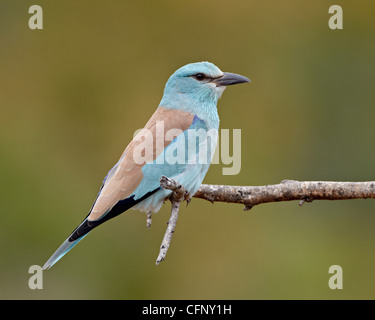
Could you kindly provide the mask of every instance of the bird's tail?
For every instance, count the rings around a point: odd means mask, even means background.
[[[72,233],[61,245],[43,266],[43,270],[49,269],[79,242],[94,228],[98,225],[95,224],[90,226],[87,217]]]
[[[160,186],[154,190],[147,193],[138,199],[134,200],[134,195],[118,202],[110,211],[105,213],[99,220],[88,220],[91,211],[83,221],[72,233],[62,244],[43,266],[43,270],[49,269],[69,251],[80,241],[93,229],[108,220],[113,218],[132,207],[138,203],[144,200],[162,188]]]

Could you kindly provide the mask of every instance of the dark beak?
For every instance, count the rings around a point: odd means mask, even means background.
[[[247,78],[243,76],[237,74],[225,72],[223,76],[219,78],[214,79],[213,82],[216,83],[217,86],[225,86],[237,84],[241,83],[250,82],[250,79]]]

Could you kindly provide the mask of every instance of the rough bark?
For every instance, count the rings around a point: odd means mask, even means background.
[[[245,205],[244,210],[250,210],[253,206],[266,203],[298,200],[301,207],[304,202],[311,202],[314,200],[335,200],[375,198],[375,181],[363,182],[342,182],[320,181],[306,181],[284,180],[279,184],[262,186],[243,186],[209,185],[203,184],[193,197],[207,200],[213,203],[217,202],[236,203]],[[156,262],[157,265],[164,260],[171,242],[178,218],[179,208],[181,203],[184,199],[190,201],[183,186],[175,180],[163,176],[160,180],[161,187],[173,191],[169,199],[172,205],[171,214]],[[147,214],[147,226],[151,226],[151,216]]]
[[[237,203],[245,205],[245,210],[251,209],[254,206],[264,203],[299,200],[301,205],[305,202],[311,202],[314,200],[334,200],[375,198],[375,181],[363,182],[304,181],[284,180],[279,184],[262,186],[238,186],[216,185],[208,185],[202,184],[194,197],[207,200],[211,202],[216,202]]]

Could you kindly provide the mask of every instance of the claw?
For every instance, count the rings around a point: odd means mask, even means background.
[[[146,227],[149,228],[151,227],[152,219],[152,212],[148,212],[146,218]]]
[[[184,199],[186,202],[187,203],[186,206],[188,206],[192,199],[192,198],[188,192],[186,190],[185,192]]]

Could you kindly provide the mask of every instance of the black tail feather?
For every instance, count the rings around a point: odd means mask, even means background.
[[[81,225],[74,230],[69,238],[69,241],[72,242],[80,238],[85,235],[93,229],[106,221],[111,219],[117,216],[153,194],[160,189],[160,187],[150,192],[149,192],[142,197],[134,201],[134,196],[128,198],[120,201],[108,212],[98,220],[91,221],[86,218],[81,224]]]

